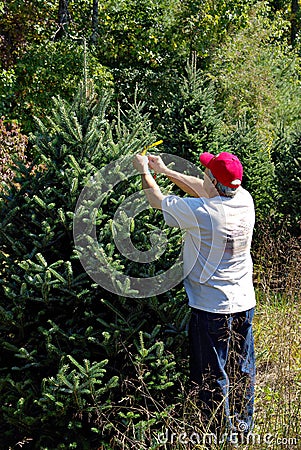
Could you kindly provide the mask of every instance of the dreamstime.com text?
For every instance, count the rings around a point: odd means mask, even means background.
[[[186,432],[174,433],[167,429],[164,432],[160,433],[155,437],[158,444],[181,444],[185,445],[192,444],[196,445],[221,444],[227,441],[233,444],[238,444],[253,445],[257,444],[278,446],[288,445],[297,447],[298,443],[298,438],[294,437],[280,437],[269,433],[263,434],[251,433],[245,434],[240,432],[236,433],[234,432],[222,435],[218,438],[214,433],[199,433],[193,432],[190,434]]]

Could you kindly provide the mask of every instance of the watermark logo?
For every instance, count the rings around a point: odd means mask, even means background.
[[[240,421],[237,426],[238,433],[239,432],[244,433],[248,431],[249,429],[249,427],[247,423],[243,421]]]
[[[198,257],[201,240],[199,228],[195,211],[185,204],[186,212],[190,217],[191,225],[194,230],[194,253],[188,258],[183,258],[183,248],[179,245],[180,249],[178,257],[169,268],[154,275],[140,278],[131,275],[118,266],[97,235],[98,213],[111,195],[118,184],[131,181],[132,176],[139,176],[132,164],[132,156],[127,155],[110,163],[93,175],[82,191],[77,202],[73,223],[73,233],[75,245],[82,265],[87,273],[97,284],[118,295],[139,298],[154,296],[166,292],[181,282],[191,271],[195,264]],[[131,194],[118,205],[111,223],[111,241],[125,260],[142,264],[148,264],[163,257],[169,242],[165,231],[155,227],[147,236],[153,246],[149,250],[141,251],[134,245],[131,236],[133,222],[137,216],[150,207],[142,190]],[[161,154],[166,164],[173,167],[176,171],[195,176],[202,176],[201,170],[186,160],[175,155]],[[215,270],[222,257],[224,249],[219,246],[212,245],[205,264],[200,275],[204,281],[208,279]],[[215,227],[211,219],[210,225],[214,242]],[[112,204],[112,210],[117,207]]]
[[[155,438],[155,442],[159,445],[161,444],[200,445],[221,445],[225,443],[247,445],[254,445],[277,446],[288,445],[292,447],[298,446],[298,439],[295,437],[280,437],[270,433],[263,434],[250,432],[246,433],[248,427],[247,423],[241,422],[246,430],[239,430],[227,433],[225,433],[218,437],[215,433],[204,432],[202,433],[193,431],[189,433],[185,431],[179,431],[178,433],[172,432],[168,429],[163,432],[158,434]]]

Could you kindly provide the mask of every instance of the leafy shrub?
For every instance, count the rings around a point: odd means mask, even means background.
[[[58,95],[70,101],[76,93],[78,85],[84,74],[92,78],[100,91],[103,87],[112,85],[112,77],[108,69],[98,62],[84,45],[84,39],[73,40],[69,38],[65,38],[58,41],[50,41],[42,45],[33,43],[27,47],[27,51],[9,71],[5,71],[0,83],[0,97],[3,102],[3,106],[9,117],[17,117],[22,123],[23,128],[28,132],[32,131],[33,121],[33,116],[44,117],[51,111],[51,98]]]

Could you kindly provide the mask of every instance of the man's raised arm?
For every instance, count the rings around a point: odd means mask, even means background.
[[[156,173],[160,173],[166,176],[175,184],[182,190],[186,193],[194,197],[208,197],[203,185],[203,180],[196,177],[183,174],[170,169],[167,167],[160,156],[149,155],[148,158],[149,163],[149,167]]]

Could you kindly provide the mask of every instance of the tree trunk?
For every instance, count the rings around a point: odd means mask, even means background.
[[[98,6],[98,0],[93,0],[92,22],[92,33],[91,40],[92,44],[96,45],[99,37],[98,28],[99,11]]]
[[[69,0],[59,0],[58,19],[58,24],[59,28],[55,34],[54,40],[58,40],[60,39],[66,34],[70,20],[70,15],[68,10],[68,6]]]
[[[293,46],[295,45],[298,33],[298,23],[299,5],[299,1],[297,0],[292,0],[291,3],[291,12],[292,16],[291,21],[291,45]]]

